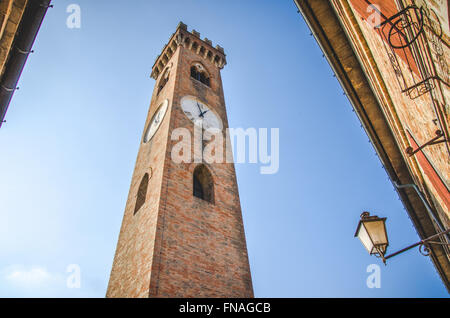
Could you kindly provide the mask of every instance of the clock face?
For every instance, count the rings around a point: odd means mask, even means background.
[[[164,117],[168,107],[168,101],[166,98],[160,105],[158,109],[155,113],[147,128],[144,138],[144,143],[148,142],[153,136],[156,132],[160,125]]]
[[[190,96],[184,96],[181,101],[181,107],[186,116],[195,124],[205,129],[216,128],[222,130],[222,122],[218,116],[206,105],[195,98]]]

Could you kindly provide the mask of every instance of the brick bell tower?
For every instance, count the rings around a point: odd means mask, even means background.
[[[208,128],[220,128],[224,142],[230,138],[224,133],[228,125],[220,72],[226,63],[224,51],[220,46],[213,47],[209,39],[201,40],[198,31],[189,32],[186,25],[180,22],[176,30],[153,65],[151,76],[156,80],[132,179],[107,291],[106,297],[253,297],[253,291],[234,164],[230,163],[207,163],[204,159],[194,160],[194,150],[199,148],[192,145],[192,160],[179,162],[173,159],[172,151],[182,138],[173,132],[182,128],[193,136],[201,119],[201,133]],[[204,141],[200,143],[201,150],[209,144]],[[190,141],[183,140],[186,146]]]

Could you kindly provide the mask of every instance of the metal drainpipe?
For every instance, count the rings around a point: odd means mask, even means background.
[[[393,183],[397,189],[409,188],[413,188],[416,192],[425,206],[427,211],[431,218],[432,218],[439,228],[440,232],[444,232],[446,230],[445,229],[440,221],[435,215],[428,202],[424,197],[422,193],[415,184],[408,184],[400,185],[395,181],[393,181]],[[449,236],[447,233],[447,238],[449,238]]]

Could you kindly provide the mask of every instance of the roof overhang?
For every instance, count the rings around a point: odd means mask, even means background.
[[[47,10],[50,4],[51,0],[29,0],[27,3],[17,30],[14,36],[13,42],[8,54],[7,60],[0,79],[0,128],[3,124],[5,115],[17,86],[17,83],[19,79],[38,32]]]

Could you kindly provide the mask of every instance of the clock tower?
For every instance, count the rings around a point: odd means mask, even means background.
[[[200,34],[194,30],[188,31],[186,25],[180,22],[176,30],[154,63],[151,75],[156,81],[144,129],[128,196],[106,296],[111,297],[253,297],[253,291],[237,184],[234,164],[228,160],[218,161],[206,160],[203,154],[209,144],[222,139],[226,145],[230,142],[226,129],[228,125],[220,72],[226,63],[224,51],[220,46],[213,46],[210,40],[200,38]],[[200,130],[200,135],[211,129],[220,132],[209,140],[201,140],[199,147],[195,145],[195,136]],[[183,160],[177,160],[181,144]]]

